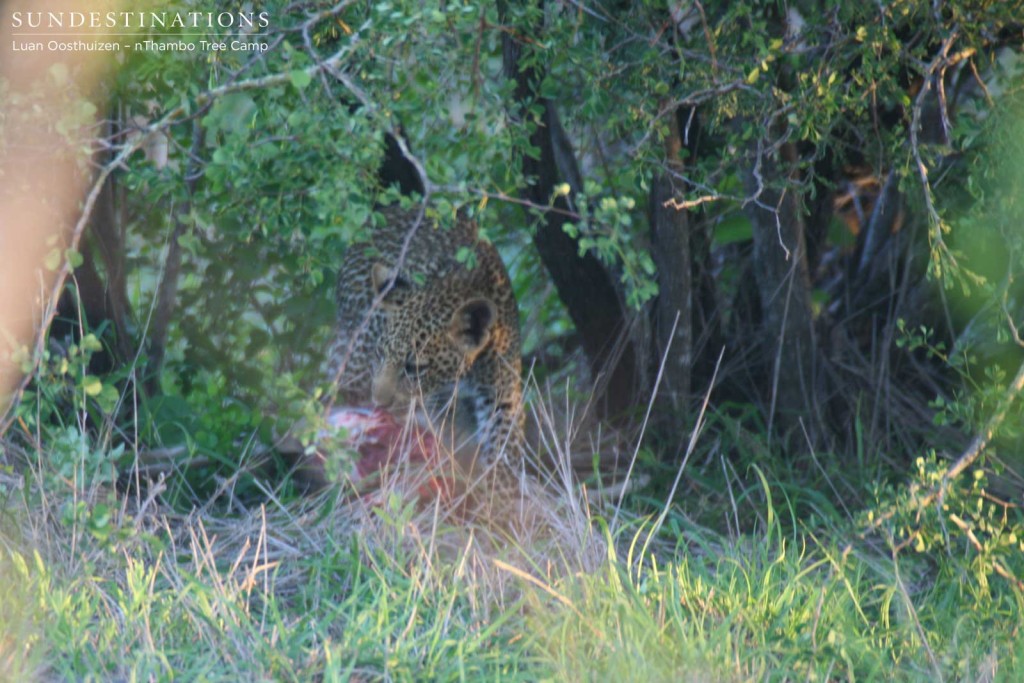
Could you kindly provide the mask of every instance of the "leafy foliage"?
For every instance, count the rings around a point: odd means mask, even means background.
[[[251,430],[270,430],[261,415],[308,413],[299,397],[325,382],[320,368],[332,324],[331,290],[341,253],[367,234],[374,205],[398,197],[378,182],[388,135],[400,137],[427,192],[431,214],[446,224],[458,208],[477,217],[484,234],[514,256],[512,272],[523,306],[528,349],[541,354],[563,343],[571,325],[542,279],[529,238],[539,207],[512,200],[537,179],[524,177],[520,159],[538,155],[530,137],[543,123],[541,100],[551,100],[567,131],[565,154],[578,163],[578,177],[564,168],[552,198],[569,201],[568,233],[612,273],[629,308],[648,311],[664,283],[650,255],[650,193],[654,179],[667,172],[676,179],[674,203],[688,211],[695,259],[709,262],[678,265],[694,273],[702,312],[686,323],[696,328],[715,319],[730,346],[748,349],[765,313],[743,303],[751,288],[751,207],[767,208],[772,192],[794,195],[807,219],[812,315],[833,334],[864,338],[874,309],[850,301],[850,290],[873,291],[856,260],[865,248],[865,215],[851,231],[826,210],[848,182],[894,173],[911,216],[902,223],[923,225],[928,241],[913,236],[900,250],[929,249],[932,273],[986,297],[999,296],[980,241],[959,237],[995,224],[988,201],[1016,162],[994,168],[975,161],[1015,136],[994,123],[1011,117],[1020,74],[1001,29],[1013,23],[1017,3],[956,3],[943,11],[909,0],[878,7],[845,3],[707,2],[588,7],[394,2],[369,4],[265,2],[271,25],[257,36],[217,27],[185,32],[166,41],[259,40],[268,46],[257,54],[235,50],[129,50],[103,96],[123,113],[112,145],[145,134],[147,141],[116,176],[131,300],[133,345],[145,356],[153,327],[170,324],[151,383],[163,402],[146,408],[162,441],[172,438],[162,423],[193,412],[183,424],[197,424],[216,402],[229,409],[235,437],[200,438],[206,448],[220,447]],[[537,89],[518,112],[503,44],[511,39],[522,53],[519,67],[539,72]],[[99,104],[79,98],[71,102],[55,129],[70,136]],[[755,368],[755,387],[740,379],[731,398],[760,403],[767,373]],[[694,364],[711,364],[714,349],[693,348]],[[169,281],[175,284],[172,310],[159,305]],[[58,64],[50,78],[73,83],[68,68]],[[907,280],[916,277],[919,260],[908,258]],[[673,127],[678,128],[682,147],[670,150]],[[792,157],[769,174],[782,149]],[[1008,331],[990,314],[998,340]],[[197,0],[189,7],[200,12],[216,9]],[[949,170],[966,164],[972,169],[960,178]],[[184,266],[168,272],[172,251]],[[1009,228],[992,241],[1014,242]],[[912,323],[937,328],[935,316]]]
[[[680,671],[762,679],[948,675],[953,678],[1014,677],[1019,664],[1023,521],[1004,493],[1019,438],[1019,410],[1000,426],[998,448],[953,482],[929,443],[953,443],[1005,403],[1009,377],[1020,362],[1022,141],[1019,2],[774,2],[634,3],[308,2],[267,1],[266,52],[129,50],[98,102],[76,93],[73,68],[57,65],[41,87],[67,87],[49,125],[86,159],[96,140],[82,129],[97,111],[119,112],[112,148],[146,140],[114,173],[132,317],[126,331],[138,356],[107,374],[93,369],[92,359],[108,350],[109,328],[82,323],[35,358],[19,349],[23,370],[35,372],[5,439],[0,487],[22,526],[40,509],[61,550],[31,553],[1,528],[0,571],[18,578],[16,600],[1,607],[0,674],[6,673],[9,641],[44,649],[57,677],[238,677],[240,665],[253,677],[542,678],[675,678]],[[565,232],[615,276],[623,301],[645,317],[664,290],[651,250],[651,189],[658,177],[671,176],[699,263],[679,263],[700,282],[690,298],[706,307],[689,322],[705,337],[691,355],[699,361],[713,342],[729,349],[733,376],[717,386],[701,467],[687,480],[695,500],[665,504],[665,475],[645,500],[661,515],[606,534],[607,562],[551,573],[548,558],[526,558],[513,599],[489,610],[492,594],[470,580],[491,558],[472,555],[473,534],[450,545],[397,494],[369,513],[379,537],[357,535],[336,500],[294,513],[288,488],[273,491],[286,532],[268,537],[266,518],[237,554],[220,554],[195,518],[167,530],[142,513],[152,504],[170,518],[197,503],[234,514],[268,491],[249,465],[253,450],[301,417],[316,426],[339,258],[374,228],[374,205],[400,200],[379,178],[389,141],[400,141],[441,226],[465,210],[508,257],[524,317],[528,353],[560,355],[572,327],[530,244],[542,207],[523,200],[523,158],[540,158],[532,134],[552,127],[541,101],[550,101],[565,127],[567,164],[548,203],[567,203]],[[761,361],[775,356],[763,306],[784,287],[757,293],[754,206],[781,216],[782,197],[795,197],[806,245],[807,281],[822,361],[803,376]],[[789,453],[772,434],[778,377],[826,397],[813,408],[831,423],[826,452]],[[140,456],[140,446],[180,446],[180,475],[147,491],[118,479]],[[854,188],[871,187],[879,203],[892,177],[901,217],[880,227]],[[537,91],[519,99],[505,69],[507,39],[521,51],[520,67],[538,71]],[[90,255],[54,242],[45,267],[83,266]],[[680,409],[655,448],[677,454],[688,416]],[[146,368],[159,324],[169,324],[164,363]],[[187,42],[240,36],[215,28],[179,37]],[[30,113],[39,93],[11,93],[0,91]],[[342,522],[314,539],[306,522]],[[156,372],[154,392],[136,391],[145,372]],[[644,467],[666,467],[646,443]],[[838,216],[840,198],[856,208],[853,221]],[[267,559],[268,541],[295,554]],[[173,309],[161,308],[169,282],[175,284]],[[190,0],[189,9],[215,11],[215,2]],[[872,228],[884,247],[869,251]]]

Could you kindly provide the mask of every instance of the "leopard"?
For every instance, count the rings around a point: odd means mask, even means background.
[[[477,468],[516,467],[522,462],[524,447],[519,311],[510,276],[494,244],[480,237],[476,222],[459,212],[453,225],[443,229],[419,209],[387,205],[376,210],[383,222],[370,231],[369,243],[349,248],[340,267],[336,292],[338,315],[329,367],[341,395],[358,402],[370,399],[376,406],[395,413],[418,404],[434,417],[454,405],[471,415],[480,444]]]

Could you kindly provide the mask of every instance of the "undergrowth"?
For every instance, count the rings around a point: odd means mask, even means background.
[[[610,511],[566,510],[567,501],[537,500],[539,530],[524,536],[450,518],[438,506],[424,510],[393,495],[373,504],[329,491],[319,496],[183,512],[88,476],[68,477],[62,460],[30,455],[7,444],[0,567],[7,592],[0,608],[0,671],[7,680],[383,680],[876,680],[881,678],[957,680],[1017,680],[1021,674],[1022,544],[1024,525],[1018,510],[987,495],[982,472],[949,489],[940,505],[916,506],[914,493],[936,484],[937,462],[922,458],[910,488],[878,487],[876,504],[848,519],[829,509],[807,519],[769,472],[749,471],[750,483],[733,482],[736,510],[722,516],[756,520],[740,531],[700,525],[687,516],[685,499],[664,517],[620,515],[612,529]]]
[[[54,359],[36,380],[43,388],[23,399],[14,428],[0,441],[0,577],[6,589],[0,604],[0,680],[637,680],[1020,680],[1024,642],[1020,632],[1024,593],[1024,521],[1019,508],[989,490],[990,470],[978,464],[952,481],[935,453],[923,454],[903,480],[885,476],[878,468],[846,468],[831,454],[810,454],[799,460],[763,456],[772,449],[719,413],[707,420],[668,507],[663,502],[676,473],[640,462],[655,483],[617,508],[564,482],[529,490],[515,527],[465,520],[439,504],[418,504],[401,497],[398,482],[388,482],[371,498],[355,496],[343,487],[308,496],[263,478],[267,471],[248,470],[246,441],[232,474],[222,455],[212,483],[186,481],[212,472],[207,466],[134,474],[147,460],[105,425],[104,392],[83,372]],[[63,411],[44,411],[44,401],[61,402]],[[245,495],[236,495],[241,478],[250,482]]]

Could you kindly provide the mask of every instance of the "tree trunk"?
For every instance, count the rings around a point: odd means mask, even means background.
[[[515,83],[515,101],[510,108],[510,118],[528,117],[530,108],[539,108],[541,113],[530,137],[530,146],[540,151],[537,159],[524,153],[522,157],[523,172],[529,182],[522,197],[536,207],[547,207],[534,235],[533,241],[581,338],[583,347],[595,377],[604,374],[604,391],[598,404],[606,416],[615,416],[636,405],[641,386],[640,369],[635,344],[629,336],[629,316],[612,276],[593,254],[580,255],[577,243],[562,229],[574,213],[565,197],[560,195],[551,206],[556,186],[567,181],[574,192],[580,191],[580,173],[568,139],[560,124],[554,104],[550,99],[537,97],[536,92],[543,77],[533,66],[522,67],[522,44],[507,30],[503,35],[504,75]],[[500,2],[499,11],[504,21],[507,15],[505,4]]]
[[[768,184],[770,180],[786,176],[795,171],[795,150],[792,143],[783,143],[777,160],[764,153],[755,162],[755,168],[745,174],[746,194],[757,199],[748,202],[745,209],[753,224],[754,263],[763,314],[762,327],[770,392],[769,429],[791,436],[801,420],[813,440],[820,434],[815,385],[816,346],[811,308],[811,291],[804,231],[804,222],[799,199],[792,185],[780,190]],[[805,443],[801,434],[791,445]]]
[[[146,372],[145,386],[148,394],[154,396],[161,393],[160,376],[165,354],[167,338],[176,305],[182,254],[179,241],[188,227],[189,215],[191,211],[191,201],[200,175],[199,160],[204,138],[204,131],[197,118],[193,122],[190,161],[186,168],[185,182],[186,198],[183,206],[176,211],[174,217],[174,226],[169,240],[167,257],[164,266],[163,276],[158,287],[152,322],[148,335],[148,345],[149,357]]]
[[[662,379],[659,391],[659,402],[669,416],[677,416],[687,409],[690,400],[693,357],[693,297],[689,218],[685,210],[676,208],[669,204],[671,199],[682,197],[685,188],[681,179],[683,168],[681,153],[683,147],[678,122],[678,115],[675,111],[669,118],[670,130],[665,142],[666,170],[653,180],[650,195],[650,220],[652,236],[652,253],[658,274],[659,294],[655,304],[655,337],[657,346],[654,360],[659,363],[664,359]]]
[[[117,176],[112,175],[107,180],[91,220],[90,229],[91,245],[99,254],[105,276],[106,317],[113,323],[115,329],[117,364],[129,363],[136,352],[128,328],[133,315],[127,291],[127,268],[123,224],[119,219],[117,208]]]
[[[80,320],[88,331],[94,333],[106,326],[103,336],[108,345],[103,352],[94,354],[90,361],[89,371],[94,374],[105,374],[131,361],[136,352],[128,329],[132,318],[131,306],[127,293],[125,250],[122,227],[117,214],[117,176],[112,174],[108,177],[101,190],[85,230],[81,248],[82,262],[73,272],[74,291],[67,289],[61,294],[57,313],[48,333],[55,338],[70,337],[78,339]],[[110,158],[102,158],[101,163],[107,163]]]

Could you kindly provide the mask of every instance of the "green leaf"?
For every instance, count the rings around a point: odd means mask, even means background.
[[[90,521],[93,526],[98,529],[105,527],[111,522],[111,507],[104,503],[98,503],[92,511]]]
[[[204,124],[211,130],[222,130],[228,132],[240,132],[247,128],[257,108],[256,103],[252,97],[245,93],[230,93],[218,99],[204,120]]]
[[[87,396],[94,397],[98,396],[103,391],[103,383],[98,377],[87,374],[83,381],[83,389]]]
[[[61,251],[58,249],[52,249],[46,256],[44,262],[44,267],[49,271],[56,271],[59,267],[61,263]]]
[[[289,75],[291,83],[297,89],[301,90],[307,87],[312,82],[312,76],[304,70],[292,70]]]
[[[11,559],[19,576],[26,581],[28,581],[30,577],[29,569],[25,560],[21,554],[12,551],[9,556]]]
[[[97,399],[100,406],[105,412],[110,413],[114,410],[120,397],[120,395],[116,387],[112,385],[104,385]]]
[[[80,343],[81,348],[90,352],[97,352],[102,350],[102,344],[94,334],[90,333],[83,337]]]
[[[77,268],[82,265],[84,258],[81,253],[76,250],[68,248],[70,249],[65,250],[65,257],[72,268]]]

